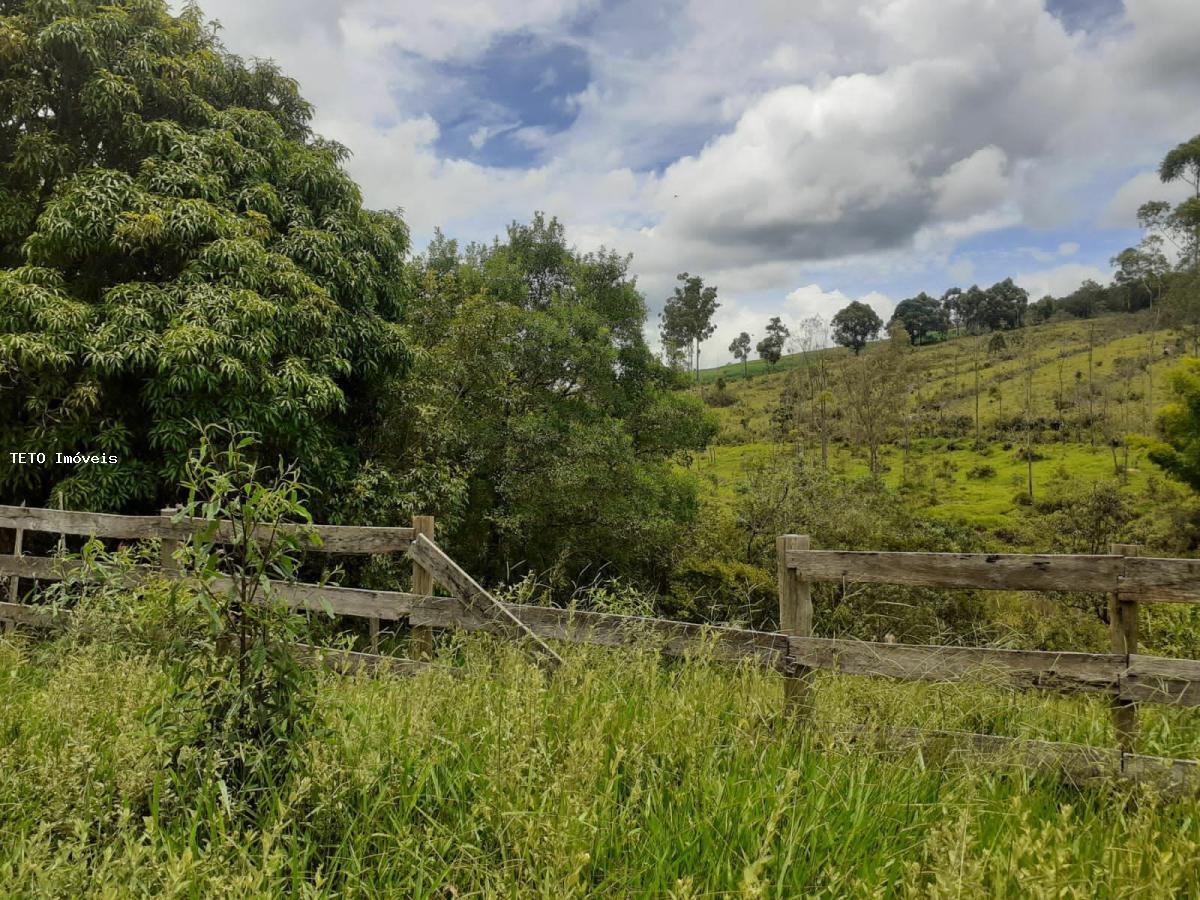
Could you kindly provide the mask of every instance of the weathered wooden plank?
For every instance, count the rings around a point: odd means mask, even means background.
[[[12,575],[9,581],[8,601],[15,603],[19,602],[19,575]],[[23,551],[23,542],[24,530],[21,528],[15,528],[14,533],[13,556],[20,557]],[[25,507],[24,502],[20,506]]]
[[[410,620],[411,629],[409,646],[411,656],[416,659],[432,659],[434,654],[434,636],[431,627],[413,625]],[[434,576],[414,559],[413,563],[411,587],[414,593],[423,594],[432,594],[434,589]],[[412,523],[414,535],[423,535],[432,541],[435,537],[435,519],[431,516],[413,516]]]
[[[1122,675],[1120,686],[1120,699],[1132,702],[1150,702],[1162,704],[1194,707],[1200,705],[1200,661],[1188,659],[1178,659],[1130,654],[1128,668]]]
[[[271,581],[270,585],[274,594],[294,609],[303,609],[315,612],[326,612],[325,600],[334,614],[372,618],[394,621],[408,617],[414,602],[429,599],[425,596],[409,593],[344,587],[340,586]],[[232,580],[224,577],[214,578],[214,586],[221,590],[233,586]]]
[[[1069,692],[1094,692],[1117,693],[1126,657],[1121,655],[892,644],[821,638],[791,637],[789,641],[791,658],[799,664],[846,673],[931,682],[943,682],[976,679],[994,682],[1021,689],[1039,689]]]
[[[929,754],[943,753],[960,755],[966,759],[980,759],[992,765],[1012,765],[1022,768],[1053,773],[1079,784],[1102,779],[1125,779],[1171,791],[1185,790],[1194,791],[1200,787],[1200,761],[1175,759],[1123,753],[1119,750],[1079,744],[964,732],[858,725],[823,732],[861,742],[868,741],[885,748],[898,750],[913,749]]]
[[[47,629],[60,627],[63,623],[62,613],[57,614],[53,611],[39,606],[18,603],[0,602],[0,620],[5,620],[20,625]]]
[[[0,527],[17,528],[32,531],[129,539],[153,538],[159,536],[160,516],[129,516],[27,507],[0,505]]]
[[[321,612],[326,610],[320,599],[324,597],[337,615],[371,617],[393,621],[406,618],[414,600],[425,599],[426,595],[388,591],[351,588],[333,585],[321,585],[272,581],[271,585],[276,594],[292,607]],[[82,565],[81,560],[46,557],[0,555],[0,573],[48,581],[61,580],[67,572],[79,569]],[[133,580],[156,575],[178,577],[178,572],[139,566]],[[218,588],[227,589],[233,582],[225,577],[219,577],[214,580]]]
[[[820,551],[790,551],[787,556],[789,566],[797,569],[811,580],[869,582],[971,589],[1116,592],[1126,561],[1121,557],[1106,555],[966,554],[824,550]]]
[[[636,645],[653,646],[666,655],[682,656],[703,646],[710,648],[713,658],[725,661],[751,659],[764,666],[783,669],[787,654],[787,641],[785,635],[646,618],[556,608],[505,604],[506,608],[541,638],[614,647]],[[448,628],[452,627],[503,634],[504,629],[455,598],[434,597],[414,602],[409,621],[414,625]]]
[[[173,540],[185,540],[209,524],[206,520],[186,519],[176,523],[163,516],[131,516],[75,511],[0,505],[0,527],[78,535],[89,535],[119,539],[146,539],[160,537]],[[303,529],[320,537],[319,548],[314,541],[313,548],[328,553],[355,554],[372,554],[404,551],[412,541],[413,529],[409,527],[391,527],[314,525]],[[218,540],[230,541],[233,534],[233,525],[223,521],[216,532]]]
[[[411,543],[413,533],[410,527],[390,527],[314,525],[310,526],[296,526],[300,535],[301,543],[318,552],[333,554],[381,554],[404,551]],[[211,526],[211,520],[184,519],[176,523],[165,517],[160,527],[161,537],[187,541],[193,535]],[[233,524],[223,520],[218,526],[213,538],[216,543],[231,543],[235,534]],[[263,528],[263,540],[269,540],[271,529]]]
[[[804,575],[787,565],[787,554],[792,551],[807,551],[810,547],[809,535],[778,535],[776,545],[780,632],[789,636],[806,637],[812,634],[813,609],[811,598],[811,583]],[[793,716],[805,716],[812,712],[813,670],[804,666],[794,666],[784,683],[784,707],[787,714]]]
[[[552,668],[557,668],[562,662],[561,658],[503,604],[499,603],[432,541],[422,533],[409,547],[408,556],[427,570],[446,588],[455,592],[462,601],[498,629],[500,633],[512,640],[520,641],[527,640],[535,656]]]
[[[0,555],[0,573],[9,574],[15,577],[51,581],[62,580],[65,573],[73,569],[81,568],[81,560],[21,555]]]
[[[1115,592],[1109,596],[1109,614],[1110,648],[1113,653],[1129,656],[1138,652],[1138,637],[1139,604],[1127,594]],[[1138,725],[1136,704],[1123,696],[1117,696],[1111,701],[1114,731],[1119,749],[1127,753],[1134,753],[1136,749]],[[1138,544],[1111,543],[1110,554],[1126,557],[1137,557],[1139,552]]]
[[[1143,602],[1200,602],[1200,560],[1130,557],[1125,560],[1125,572],[1118,589],[1123,596],[1131,596]]]

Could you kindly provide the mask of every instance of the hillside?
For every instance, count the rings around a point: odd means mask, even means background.
[[[1043,420],[1032,467],[1035,487],[1113,483],[1143,511],[1148,512],[1163,476],[1145,459],[1145,450],[1132,435],[1149,433],[1155,412],[1168,399],[1164,378],[1183,352],[1179,335],[1165,328],[1151,334],[1148,314],[1116,314],[1089,320],[1058,321],[1002,333],[1006,347],[987,350],[992,335],[959,337],[909,350],[910,411],[908,463],[899,429],[882,452],[884,482],[894,487],[904,487],[915,508],[927,515],[963,522],[995,541],[1026,508],[1018,498],[1028,481],[1027,461],[1019,454],[1026,435],[1016,420],[1023,412],[1028,391],[1033,396],[1033,417]],[[725,405],[713,406],[721,427],[713,447],[693,463],[711,499],[728,505],[753,468],[780,456],[816,458],[815,438],[802,430],[785,441],[771,422],[791,384],[820,359],[833,366],[850,358],[849,351],[835,348],[786,356],[770,369],[762,360],[750,364],[748,378],[739,363],[701,371],[707,399],[712,405],[718,382],[724,383]],[[830,470],[851,478],[869,474],[864,452],[844,433],[830,447]],[[978,357],[980,446],[975,446],[976,353]],[[1087,417],[1089,357],[1093,390],[1091,424]],[[885,348],[876,343],[863,352],[867,361]]]

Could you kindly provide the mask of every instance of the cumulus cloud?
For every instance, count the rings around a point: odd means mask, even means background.
[[[802,4],[747,0],[733,12],[722,0],[677,0],[659,8],[624,0],[459,0],[399,7],[386,0],[205,0],[206,12],[225,23],[224,39],[235,53],[277,59],[317,106],[316,128],[352,148],[351,172],[375,207],[402,207],[419,241],[437,224],[458,237],[483,240],[538,208],[560,216],[580,247],[601,243],[635,254],[634,270],[656,309],[679,271],[700,272],[722,289],[724,328],[734,328],[748,309],[764,322],[799,285],[820,285],[845,297],[910,293],[920,278],[967,280],[997,275],[974,257],[970,241],[1005,234],[1010,259],[1040,244],[1038,229],[1056,228],[1059,251],[1039,250],[1043,260],[1106,258],[1114,249],[1097,225],[1126,227],[1144,199],[1176,197],[1150,170],[1179,139],[1181,111],[1191,108],[1200,85],[1194,54],[1200,42],[1200,5],[1190,0],[1127,0],[1115,19],[1064,23],[1039,0],[811,0]],[[512,102],[480,99],[462,78],[514,35],[536,47],[566,47],[583,61],[586,84],[564,97],[552,54]],[[1080,262],[1021,276],[1060,294],[1065,280],[1107,275]],[[488,150],[503,142],[526,149],[528,161],[489,161]],[[458,159],[444,148],[451,127],[476,156]],[[554,102],[554,121],[529,114],[531,104]]]
[[[1014,281],[1028,292],[1031,298],[1036,300],[1046,295],[1061,296],[1071,293],[1088,279],[1104,284],[1111,279],[1111,270],[1078,263],[1067,263],[1051,268],[1037,271],[1020,273],[1014,277]]]
[[[1137,210],[1144,203],[1154,200],[1163,200],[1173,203],[1178,203],[1187,197],[1190,190],[1186,184],[1179,182],[1164,184],[1159,177],[1156,170],[1148,170],[1139,173],[1122,184],[1114,194],[1101,215],[1101,224],[1110,227],[1132,227],[1137,225]]]

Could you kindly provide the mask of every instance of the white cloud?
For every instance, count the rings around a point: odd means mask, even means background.
[[[1132,177],[1120,186],[1102,213],[1100,221],[1102,225],[1110,227],[1132,227],[1137,225],[1137,210],[1143,204],[1152,200],[1164,200],[1176,204],[1189,196],[1189,187],[1181,182],[1163,184],[1156,170],[1146,170]]]
[[[1040,261],[1097,256],[1087,221],[1106,201],[1096,193],[1137,166],[1147,168],[1120,187],[1099,220],[1106,225],[1128,226],[1140,201],[1174,195],[1149,169],[1182,134],[1180,120],[1200,88],[1194,48],[1200,45],[1200,4],[1190,0],[1126,0],[1123,22],[1101,33],[1067,32],[1040,0],[808,0],[801,4],[746,0],[733,15],[724,0],[678,0],[671,8],[581,0],[453,0],[423,5],[371,0],[205,0],[206,12],[224,22],[226,44],[241,55],[275,57],[317,107],[316,128],[354,151],[349,167],[372,206],[401,207],[419,240],[438,224],[459,238],[486,238],[538,208],[559,215],[582,248],[601,243],[635,253],[634,269],[654,309],[667,294],[677,271],[700,272],[721,288],[723,330],[768,317],[796,284],[859,285],[847,294],[816,288],[827,303],[904,274],[906,284],[947,273],[966,284],[986,262],[959,248],[968,238],[1012,228],[1080,227],[1081,234]],[[430,96],[475,101],[449,73],[453,66],[472,66],[498,38],[518,34],[575,48],[585,56],[590,82],[567,103],[579,115],[565,131],[521,121],[503,108],[470,123],[469,143],[486,152],[499,129],[540,156],[526,167],[504,168],[442,157]],[[1020,276],[1057,294],[1069,280],[1108,274],[1075,262]],[[537,98],[554,93],[557,74],[549,67],[529,87]],[[883,294],[869,301],[891,311]]]
[[[1111,279],[1111,270],[1078,263],[1066,263],[1056,267],[1038,271],[1021,273],[1013,277],[1014,281],[1028,292],[1031,298],[1035,300],[1048,294],[1057,297],[1071,293],[1085,281],[1090,279],[1104,284]]]

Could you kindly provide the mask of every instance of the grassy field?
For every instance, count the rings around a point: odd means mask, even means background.
[[[1006,334],[1007,349],[988,354],[985,338],[966,336],[911,350],[910,364],[916,403],[924,407],[907,455],[895,443],[883,449],[883,480],[892,487],[908,486],[907,502],[923,516],[957,521],[989,535],[1004,531],[1014,518],[1024,515],[1021,494],[1027,494],[1028,472],[1019,452],[1022,436],[997,427],[1025,408],[1027,369],[1032,368],[1033,415],[1053,418],[1061,407],[1085,409],[1090,354],[1096,413],[1107,412],[1111,431],[1070,428],[1058,439],[1039,442],[1033,469],[1035,498],[1063,487],[1114,482],[1141,512],[1155,503],[1146,490],[1152,479],[1163,479],[1135,441],[1130,449],[1128,470],[1119,475],[1109,443],[1114,436],[1151,431],[1155,413],[1167,399],[1165,375],[1178,360],[1177,336],[1165,329],[1151,333],[1146,315],[1115,315],[1088,321],[1054,322]],[[691,462],[711,500],[726,507],[734,503],[752,468],[783,455],[805,454],[815,462],[818,452],[812,435],[803,436],[800,447],[775,443],[770,414],[780,404],[788,377],[811,361],[800,354],[784,357],[772,371],[759,361],[743,379],[740,365],[702,371],[707,392],[720,376],[733,403],[715,409],[721,429],[715,445]],[[830,446],[830,469],[849,478],[865,477],[868,471],[863,449],[837,442]],[[918,436],[955,417],[965,424],[965,436],[957,439]],[[973,354],[979,349],[981,448],[974,447],[975,381]],[[1131,370],[1137,358],[1153,362],[1128,378],[1111,374]],[[819,350],[831,360],[846,359],[847,350]],[[1033,349],[1028,355],[1018,349],[1026,340]],[[1124,447],[1120,447],[1116,462],[1125,465]],[[878,345],[865,353],[883,352]]]
[[[964,446],[947,450],[947,440],[914,440],[906,463],[903,450],[890,446],[882,455],[886,469],[882,480],[893,487],[900,487],[907,479],[919,481],[924,487],[909,494],[912,505],[927,515],[967,523],[982,531],[994,531],[1025,512],[1019,498],[1027,489],[1027,463],[1000,442],[990,442],[981,451]],[[1044,458],[1033,462],[1035,492],[1052,491],[1067,481],[1077,485],[1114,481],[1144,509],[1153,502],[1145,494],[1148,479],[1156,474],[1141,450],[1133,451],[1125,482],[1117,478],[1109,449],[1074,443],[1058,443],[1039,446],[1038,451]],[[710,498],[723,505],[733,504],[752,470],[775,459],[792,457],[794,450],[766,442],[715,446],[694,461],[691,468],[700,476]],[[866,461],[843,446],[831,447],[830,469],[849,478],[864,478],[869,474]],[[979,477],[981,467],[990,467],[995,473]]]
[[[1195,895],[1200,889],[1200,804],[1120,785],[1072,788],[1018,769],[851,747],[832,737],[839,723],[913,724],[1110,744],[1107,708],[1099,701],[1017,696],[982,686],[913,687],[834,676],[819,681],[814,728],[805,733],[779,719],[780,681],[772,672],[718,669],[701,660],[669,665],[653,653],[567,648],[565,668],[551,682],[510,649],[474,639],[453,651],[469,677],[430,673],[409,680],[322,678],[317,704],[326,722],[320,737],[301,749],[303,765],[265,798],[252,822],[238,817],[216,787],[183,802],[171,792],[155,728],[144,712],[167,688],[155,664],[105,648],[36,648],[18,639],[0,641],[0,892],[7,896],[525,896],[1122,897]],[[1165,753],[1194,748],[1200,729],[1194,715],[1158,711],[1146,717],[1146,749]]]

